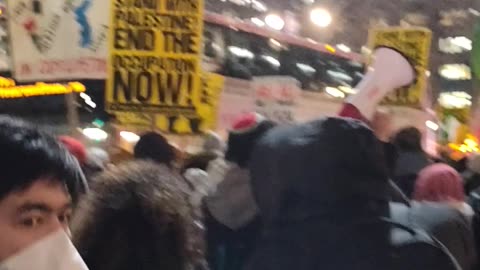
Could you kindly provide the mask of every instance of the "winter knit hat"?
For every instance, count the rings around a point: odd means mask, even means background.
[[[456,201],[464,201],[465,196],[461,177],[455,169],[445,164],[439,164],[441,163],[431,165],[420,171],[415,185],[414,196],[414,200],[419,201],[441,202]]]
[[[60,136],[58,139],[68,150],[78,161],[81,165],[85,164],[85,163],[87,159],[87,153],[85,147],[82,142],[72,137],[66,136]]]
[[[269,130],[275,126],[273,122],[268,120],[264,117],[256,113],[249,113],[239,117],[234,123],[230,132],[227,145],[227,150],[225,155],[225,159],[235,163],[243,168],[247,166],[252,152],[257,141]]]

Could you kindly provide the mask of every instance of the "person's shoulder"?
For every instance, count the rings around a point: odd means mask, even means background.
[[[413,203],[410,212],[410,218],[413,223],[423,228],[432,233],[437,232],[452,233],[455,231],[459,233],[466,234],[471,230],[470,222],[466,216],[459,210],[447,204],[437,203]]]

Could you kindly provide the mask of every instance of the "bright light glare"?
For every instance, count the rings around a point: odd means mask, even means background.
[[[285,25],[285,22],[279,15],[275,14],[270,14],[265,17],[265,21],[266,25],[275,30],[279,31],[283,29]]]
[[[85,100],[85,103],[91,107],[95,109],[97,107],[96,103],[91,100]]]
[[[97,128],[84,128],[82,132],[84,136],[85,136],[90,139],[96,141],[105,141],[108,137],[108,133],[107,133],[101,129]]]
[[[82,92],[81,94],[80,92],[80,97],[85,100],[88,101],[86,100],[91,100],[91,97],[88,95]]]
[[[125,131],[121,131],[120,134],[121,137],[126,141],[130,143],[135,143],[139,141],[140,138],[141,137],[136,134],[132,132]]]
[[[316,69],[311,66],[307,64],[302,63],[298,63],[296,64],[297,68],[298,68],[304,72],[310,74],[312,74],[316,72]]]
[[[326,87],[325,89],[326,93],[336,98],[345,98],[345,93],[344,93],[338,89],[334,87]]]
[[[426,126],[430,129],[434,131],[437,131],[439,128],[438,124],[437,124],[432,121],[428,120],[427,122],[426,120]]]
[[[342,72],[330,70],[327,70],[327,74],[332,77],[336,78],[343,81],[352,81],[353,79],[352,77]]]
[[[467,99],[471,100],[472,98],[473,97],[469,94],[463,91],[453,91],[455,92],[450,92],[450,94],[456,97],[461,98]]]
[[[236,56],[243,58],[247,58],[252,59],[254,58],[254,54],[250,51],[246,49],[234,46],[229,46],[228,48],[230,52]]]
[[[337,48],[340,50],[344,52],[349,53],[351,52],[351,48],[347,46],[344,44],[339,44],[338,43]]]
[[[256,17],[254,17],[250,19],[252,23],[259,27],[263,27],[265,26],[265,22],[260,19]]]
[[[252,1],[253,8],[254,8],[261,12],[266,12],[268,10],[267,6],[263,3],[259,1],[255,0]]]
[[[472,78],[471,71],[470,67],[464,64],[446,64],[441,66],[439,70],[439,74],[444,78],[450,80],[469,80]]]
[[[263,60],[264,59],[271,64],[276,67],[280,67],[280,61],[275,58],[271,56],[267,55],[262,55]]]
[[[269,43],[275,47],[280,48],[278,47],[282,47],[282,44],[278,41],[276,39],[270,38],[269,41]]]
[[[471,96],[464,92],[457,91],[459,92],[445,93],[441,93],[439,98],[438,99],[439,104],[444,107],[447,108],[457,108],[459,109],[468,107],[472,105]]]
[[[310,13],[310,18],[313,23],[318,26],[323,28],[329,26],[332,22],[332,17],[330,13],[326,10],[321,8],[315,8],[317,9],[313,9]]]
[[[357,90],[348,86],[339,86],[338,89],[347,94],[356,94]]]
[[[459,36],[451,39],[451,43],[455,45],[464,49],[464,50],[471,51],[472,49],[472,40],[469,39],[464,36]]]

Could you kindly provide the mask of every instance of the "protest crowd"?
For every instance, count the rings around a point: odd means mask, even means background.
[[[385,138],[385,125],[378,124],[377,101],[365,101],[366,89],[345,102],[337,117],[328,117],[301,124],[279,125],[253,112],[240,116],[231,128],[226,143],[212,132],[205,135],[203,151],[187,156],[174,147],[163,135],[153,132],[143,134],[134,149],[134,160],[113,164],[106,152],[100,149],[88,149],[73,137],[54,137],[32,124],[9,116],[0,116],[0,269],[22,270],[27,269],[77,269],[106,270],[139,269],[163,270],[200,269],[225,270],[312,269],[476,269],[478,265],[478,246],[480,242],[480,186],[478,164],[480,156],[471,157],[464,171],[459,171],[441,161],[429,157],[422,149],[420,131],[412,127],[403,129]]]

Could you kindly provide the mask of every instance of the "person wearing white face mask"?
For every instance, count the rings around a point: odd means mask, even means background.
[[[0,116],[0,269],[16,270],[33,269],[41,270],[86,269],[78,254],[68,238],[69,230],[68,226],[71,213],[80,195],[86,192],[87,188],[85,179],[78,163],[72,155],[52,136],[22,121],[5,116]]]

